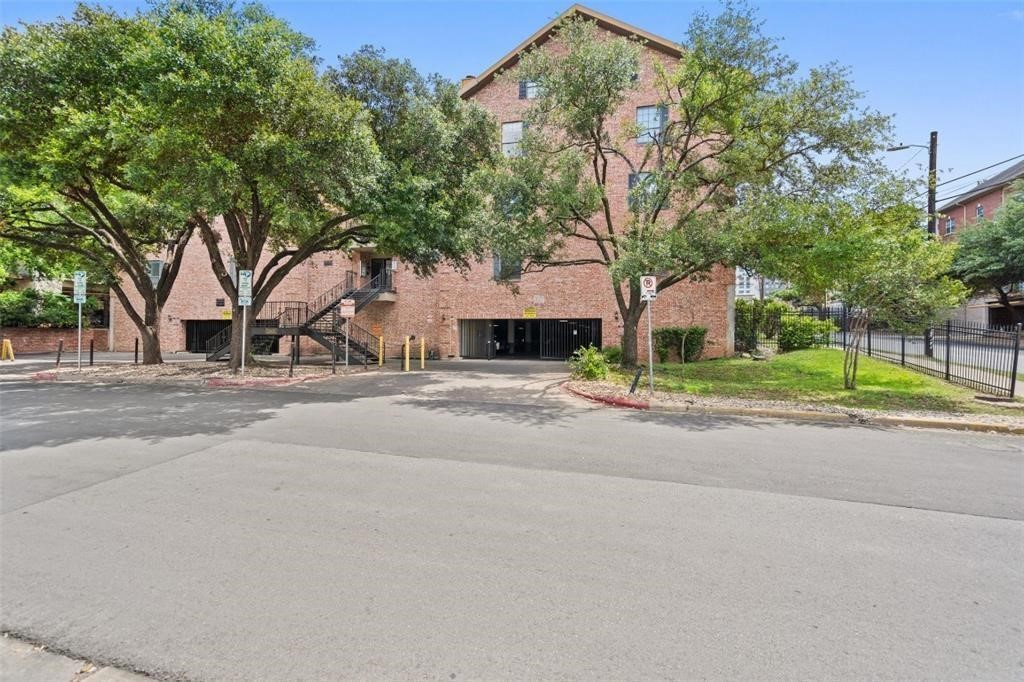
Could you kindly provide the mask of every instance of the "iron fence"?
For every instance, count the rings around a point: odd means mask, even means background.
[[[869,325],[862,339],[861,352],[868,356],[888,361],[993,395],[1014,397],[1020,372],[1024,371],[1021,324],[1010,327],[994,327],[973,323],[949,320],[931,327],[920,334],[905,334],[874,324]],[[738,351],[752,351],[758,348],[786,350],[787,335],[785,329],[796,319],[813,319],[821,321],[813,337],[813,346],[845,349],[852,342],[854,317],[845,307],[825,310],[766,310],[737,312],[735,342]]]

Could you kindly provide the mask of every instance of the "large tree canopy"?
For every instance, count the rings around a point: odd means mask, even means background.
[[[1024,287],[1024,181],[1019,181],[1011,189],[1007,200],[996,212],[992,220],[985,220],[963,231],[958,237],[959,247],[952,271],[977,294],[995,294],[1014,323],[1024,323],[1024,306],[1011,305],[1010,297],[1013,287]]]
[[[150,89],[150,96],[161,106],[170,125],[157,142],[178,164],[174,184],[201,198],[205,213],[198,222],[217,276],[229,299],[236,301],[235,284],[217,245],[213,217],[222,216],[236,267],[254,271],[253,314],[257,314],[284,277],[314,253],[369,243],[428,272],[444,259],[462,263],[473,244],[465,227],[480,212],[481,200],[473,175],[493,153],[493,128],[480,110],[460,101],[452,84],[421,78],[407,63],[384,59],[378,51],[365,48],[325,75],[317,74],[309,40],[255,5],[238,10],[220,4],[176,4],[158,10],[158,40],[151,52],[163,75]],[[232,346],[238,350],[242,336],[236,327]]]
[[[764,186],[796,195],[813,188],[842,187],[854,167],[867,163],[883,142],[889,124],[885,117],[857,108],[858,97],[844,69],[831,64],[799,76],[797,64],[780,54],[748,8],[729,6],[715,19],[697,13],[690,27],[681,58],[666,65],[653,62],[659,105],[668,116],[641,146],[630,108],[626,122],[621,107],[639,86],[643,46],[637,41],[604,35],[594,23],[575,17],[561,24],[550,48],[527,50],[511,76],[536,83],[539,95],[527,112],[522,154],[509,159],[507,170],[494,178],[497,217],[492,235],[497,250],[523,260],[526,271],[588,263],[603,265],[611,272],[614,295],[624,324],[623,349],[626,364],[636,360],[636,326],[644,308],[637,280],[642,273],[660,273],[658,290],[708,275],[716,264],[733,262],[756,237],[756,223],[742,220],[743,204],[736,201],[738,192]],[[611,198],[621,191],[622,173],[610,172],[616,164],[626,166],[632,178],[629,211],[623,216]],[[739,229],[751,225],[754,234]]]
[[[160,113],[142,96],[148,83],[159,76],[145,60],[146,48],[157,38],[153,24],[137,17],[127,18],[81,5],[71,19],[3,30],[0,51],[0,236],[48,256],[55,251],[73,255],[102,275],[140,331],[146,363],[160,362],[160,313],[177,275],[184,246],[194,229],[193,204],[162,186],[153,171],[162,164],[149,136]],[[150,260],[167,261],[161,272],[151,268]]]

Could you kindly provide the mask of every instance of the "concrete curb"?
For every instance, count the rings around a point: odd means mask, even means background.
[[[759,408],[682,405],[634,400],[588,393],[572,387],[567,382],[562,385],[567,392],[584,399],[616,407],[624,407],[663,413],[721,415],[759,417],[851,425],[867,425],[956,430],[976,432],[989,432],[1013,435],[1024,435],[1024,426],[920,417],[868,416],[775,408]]]
[[[334,375],[317,375],[301,377],[255,377],[249,378],[219,377],[187,378],[170,378],[159,380],[151,378],[125,377],[87,377],[69,376],[61,377],[52,371],[41,371],[28,376],[29,381],[59,381],[63,383],[92,384],[124,384],[224,388],[240,388],[266,386],[285,386],[326,379]]]

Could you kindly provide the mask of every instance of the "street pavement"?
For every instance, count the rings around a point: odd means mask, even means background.
[[[432,372],[374,372],[276,389],[224,389],[0,381],[0,627],[71,656],[169,679],[222,680],[416,679],[825,679],[1021,679],[1024,670],[1024,439],[1010,436],[654,413],[601,408],[569,397],[558,388],[562,365],[525,362],[436,363]]]

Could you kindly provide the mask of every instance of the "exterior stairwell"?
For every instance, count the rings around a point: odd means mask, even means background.
[[[378,362],[379,337],[336,314],[343,299],[354,299],[357,313],[376,299],[382,292],[390,290],[390,273],[386,272],[377,275],[361,283],[354,272],[347,272],[344,280],[310,302],[282,301],[270,301],[265,304],[257,317],[248,323],[250,339],[248,345],[256,351],[260,348],[269,348],[275,337],[292,336],[306,336],[343,358],[347,337],[350,356],[366,364]],[[230,356],[232,326],[230,324],[206,342],[207,361],[223,360]]]

